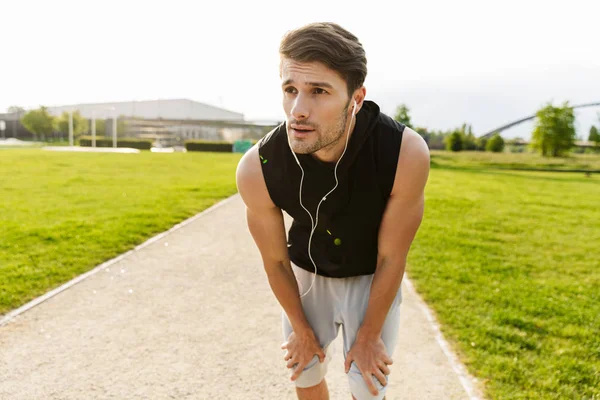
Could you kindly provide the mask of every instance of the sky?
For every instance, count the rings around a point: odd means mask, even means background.
[[[368,59],[367,98],[379,104],[383,112],[393,115],[397,104],[408,105],[414,125],[445,131],[469,122],[477,136],[531,114],[549,102],[558,105],[568,100],[571,105],[600,101],[600,1],[560,1],[514,0],[494,1],[343,1],[309,0],[293,2],[271,1],[142,1],[114,0],[62,1],[2,0],[0,25],[0,113],[13,104],[29,108],[84,103],[179,98],[187,98],[243,113],[247,121],[282,120],[278,46],[286,31],[317,21],[336,22],[356,35],[364,46]],[[578,135],[586,137],[592,123],[599,127],[600,106],[576,112]],[[505,137],[530,137],[531,123],[505,131]]]

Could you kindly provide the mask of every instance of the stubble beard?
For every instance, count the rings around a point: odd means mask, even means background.
[[[325,133],[322,132],[319,126],[311,125],[315,129],[305,140],[292,137],[290,137],[291,146],[293,151],[298,154],[313,154],[320,150],[334,147],[344,136],[348,116],[346,112],[347,108],[345,106],[334,127]],[[312,135],[317,135],[316,140],[312,143],[308,142],[308,141]]]

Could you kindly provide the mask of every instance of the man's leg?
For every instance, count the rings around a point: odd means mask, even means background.
[[[343,316],[344,358],[356,340],[356,334],[362,323],[369,299],[372,276],[362,276],[353,278],[352,284],[348,285],[348,290],[345,294]],[[397,342],[400,317],[400,307],[402,300],[402,293],[400,287],[387,315],[382,330],[381,338],[386,348],[388,355],[391,357]],[[378,379],[372,376],[372,380],[379,393],[376,397],[370,393],[361,373],[353,362],[348,373],[348,378],[350,390],[354,400],[384,400],[387,386],[382,386]]]
[[[328,390],[325,380],[328,364],[334,353],[331,344],[338,334],[339,322],[336,317],[335,296],[332,286],[331,278],[317,276],[310,292],[301,299],[304,313],[326,355],[323,364],[316,355],[306,366],[295,382],[296,390],[299,399],[328,399]],[[292,264],[293,268],[301,293],[305,292],[312,283],[313,274]],[[283,337],[285,342],[293,330],[285,312],[282,312]],[[282,365],[286,364],[282,355]],[[290,375],[294,372],[292,368]]]
[[[329,400],[329,396],[327,384],[325,378],[317,385],[312,387],[306,388],[301,388],[297,387],[296,392],[299,400]]]

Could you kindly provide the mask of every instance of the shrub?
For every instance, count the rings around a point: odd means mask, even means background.
[[[480,137],[478,138],[477,139],[477,150],[480,151],[485,151],[486,149],[487,144],[489,140],[487,137]]]
[[[499,134],[495,134],[487,143],[486,147],[486,151],[497,152],[502,152],[504,149],[505,144],[504,140]]]
[[[455,152],[461,151],[463,147],[462,138],[462,134],[458,131],[456,131],[447,137],[446,142],[446,149]]]
[[[234,142],[222,141],[194,140],[190,140],[185,142],[185,147],[187,151],[194,151],[217,152],[233,152]],[[251,142],[252,146],[257,143],[257,140],[253,139]]]
[[[195,151],[218,152],[232,152],[233,144],[234,143],[222,141],[212,141],[195,140],[191,141],[185,141],[185,147],[187,151]]]
[[[133,148],[143,150],[150,150],[152,146],[152,141],[147,139],[127,138],[117,138],[117,147],[122,147]],[[113,147],[113,139],[100,138],[96,137],[96,147]],[[79,139],[79,145],[85,147],[92,147],[92,136],[84,136]]]

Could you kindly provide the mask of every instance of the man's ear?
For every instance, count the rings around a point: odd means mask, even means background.
[[[363,104],[366,96],[366,89],[363,85],[361,88],[357,89],[354,93],[352,97],[353,99],[352,103],[356,103],[356,108],[354,112],[355,115],[359,112],[362,107]],[[354,107],[354,104],[352,104],[351,107]]]

